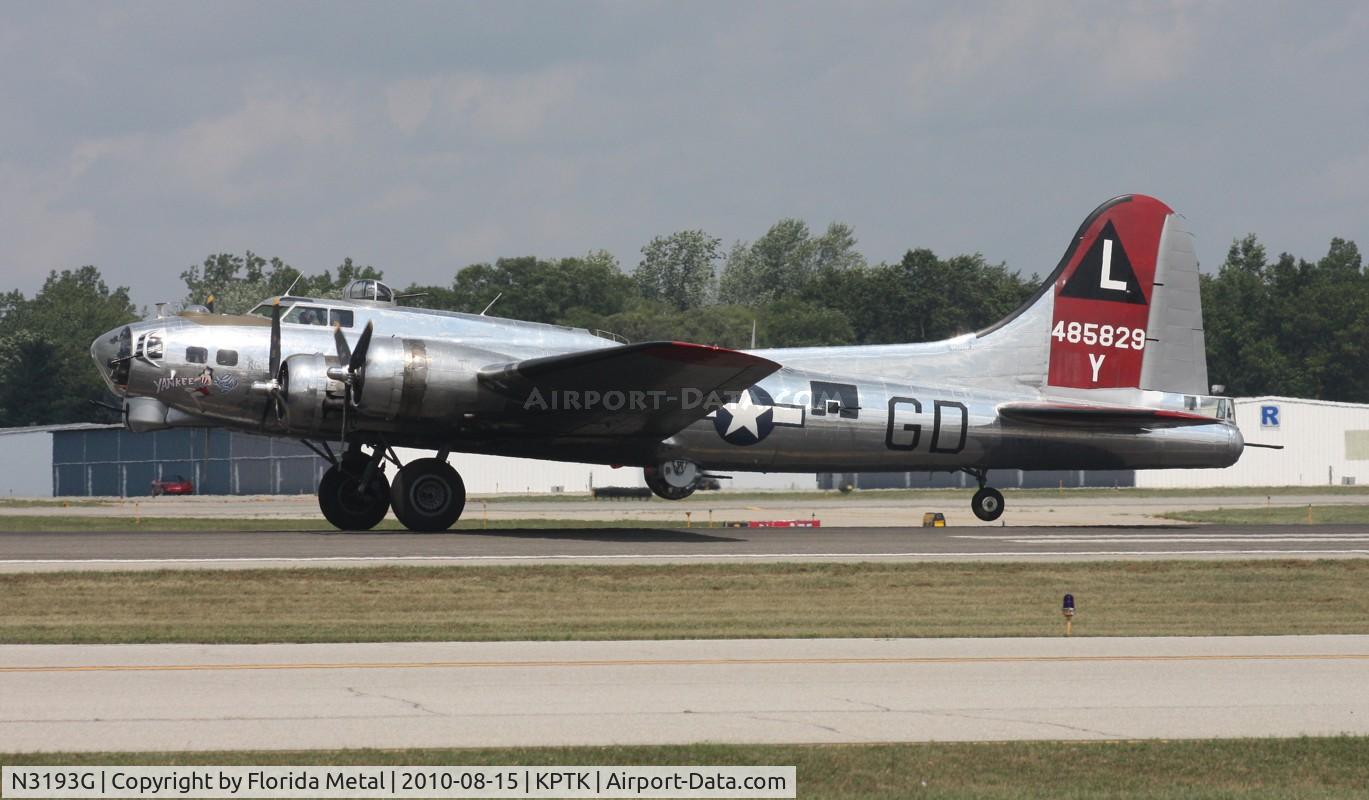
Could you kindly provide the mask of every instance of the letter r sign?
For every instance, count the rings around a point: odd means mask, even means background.
[[[1280,410],[1278,406],[1274,405],[1265,405],[1261,407],[1260,424],[1262,428],[1280,428],[1280,423],[1279,416]]]

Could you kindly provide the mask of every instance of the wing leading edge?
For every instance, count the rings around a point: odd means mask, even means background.
[[[737,350],[678,342],[651,342],[544,357],[484,368],[479,375],[481,385],[507,399],[505,421],[530,428],[529,432],[564,435],[663,438],[673,435],[780,368],[778,363]]]

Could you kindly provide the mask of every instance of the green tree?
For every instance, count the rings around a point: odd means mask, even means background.
[[[709,303],[713,297],[716,278],[716,266],[721,254],[721,240],[700,230],[685,230],[666,236],[657,236],[642,248],[642,258],[633,274],[639,292],[643,298],[664,303],[678,310],[697,308]]]
[[[790,293],[813,276],[817,248],[804,221],[788,218],[775,223],[763,236],[751,243],[738,242],[730,249],[719,285],[720,300],[725,303],[758,307]]]
[[[1253,233],[1233,243],[1215,276],[1201,276],[1201,285],[1209,375],[1213,383],[1223,384],[1229,394],[1249,396],[1276,394],[1356,402],[1369,402],[1369,376],[1357,366],[1369,362],[1369,277],[1355,243],[1333,238],[1325,257],[1312,263],[1286,253],[1271,261]]]
[[[449,287],[414,285],[404,291],[425,295],[410,300],[415,306],[473,313],[479,313],[498,297],[489,313],[493,316],[548,323],[575,324],[621,312],[637,293],[631,278],[623,274],[616,260],[608,252],[599,250],[582,257],[544,260],[533,257],[501,258],[493,264],[474,264],[459,271]]]
[[[985,328],[1009,314],[1030,296],[1040,282],[1035,276],[1025,279],[1007,269],[1006,265],[988,263],[981,254],[962,255],[941,259],[928,249],[908,250],[899,263],[822,270],[802,288],[801,296],[811,303],[821,304],[842,312],[850,323],[855,342],[866,344],[933,341]]]
[[[267,259],[249,250],[243,256],[227,253],[210,254],[200,265],[193,265],[180,275],[188,290],[185,302],[189,304],[205,304],[212,295],[215,302],[215,311],[222,313],[244,313],[267,298],[291,291],[296,295],[321,298],[338,297],[342,288],[352,280],[362,278],[383,279],[383,272],[369,265],[357,267],[351,258],[345,258],[338,268],[336,278],[329,269],[314,275],[304,274],[278,257]]]
[[[822,236],[814,240],[814,263],[813,268],[815,272],[823,272],[833,270],[842,271],[862,268],[867,264],[864,256],[856,249],[857,241],[852,228],[844,223],[832,222]]]
[[[0,401],[0,426],[89,421],[103,416],[91,401],[109,401],[111,397],[88,353],[91,341],[100,335],[137,318],[126,287],[110,290],[95,267],[87,265],[75,270],[53,271],[31,300],[14,291],[0,299]]]
[[[855,335],[851,322],[841,311],[797,298],[791,297],[777,300],[760,309],[757,327],[757,343],[759,347],[770,348],[844,345],[854,343]]]
[[[72,389],[78,390],[75,371],[57,368],[62,359],[58,346],[28,330],[0,339],[0,419],[0,428],[90,420],[99,417],[96,407],[67,409]],[[73,417],[68,413],[70,409],[81,412]],[[94,371],[94,365],[86,365],[86,371]],[[101,399],[98,393],[90,399]]]
[[[678,311],[662,303],[650,301],[639,301],[631,307],[619,313],[602,318],[593,326],[620,335],[633,342],[660,340],[677,340],[723,347],[744,348],[749,344],[752,322],[756,317],[755,311],[744,307],[715,305],[682,311]]]
[[[779,299],[799,294],[803,286],[826,273],[838,273],[865,268],[865,259],[856,248],[857,241],[850,226],[837,222],[831,223],[822,236],[813,237],[804,221],[788,218],[779,221],[752,243],[736,242],[729,252],[718,288],[721,302],[758,307]]]

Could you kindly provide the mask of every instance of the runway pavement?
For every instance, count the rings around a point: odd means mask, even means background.
[[[1089,639],[791,640],[348,644],[304,645],[21,645],[0,647],[0,739],[5,750],[125,750],[645,744],[703,742],[833,742],[1224,737],[1369,734],[1369,636],[1280,636]]]
[[[814,517],[833,527],[903,527],[920,522],[925,512],[942,512],[955,527],[998,527],[999,523],[982,523],[969,511],[970,490],[909,492],[872,490],[848,496],[825,495],[700,493],[684,501],[593,501],[577,496],[468,498],[465,519],[600,521],[685,524],[687,514],[696,525],[710,520],[803,519]],[[1009,527],[1117,525],[1136,526],[1173,524],[1161,516],[1171,511],[1277,507],[1304,507],[1310,504],[1369,504],[1369,492],[1352,489],[1332,494],[1314,494],[1295,486],[1257,494],[1188,495],[1129,490],[1006,491],[1006,511],[1001,521]],[[165,496],[157,498],[95,499],[70,505],[52,501],[0,506],[0,516],[154,517],[189,519],[305,519],[324,525],[314,495],[289,496]]]
[[[136,532],[102,533],[0,532],[0,572],[193,568],[240,568],[316,566],[521,564],[536,563],[657,563],[755,561],[873,561],[1160,559],[1183,558],[1336,558],[1369,556],[1369,525],[1271,526],[1172,526],[1128,527],[898,528],[891,527],[792,529],[627,529],[617,528],[482,530],[438,534],[314,532]]]

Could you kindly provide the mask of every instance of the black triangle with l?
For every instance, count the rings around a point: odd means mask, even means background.
[[[1094,242],[1060,292],[1059,296],[1146,305],[1147,301],[1130,260],[1110,219],[1097,236]]]

